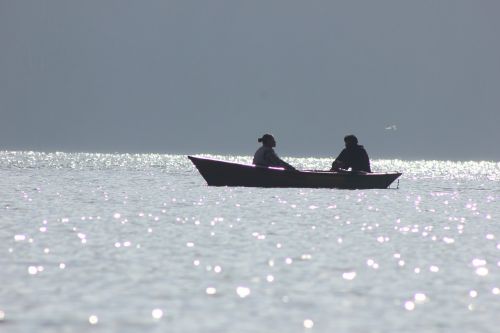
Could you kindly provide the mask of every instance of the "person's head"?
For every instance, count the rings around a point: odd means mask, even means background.
[[[352,135],[346,135],[344,138],[344,140],[346,148],[354,147],[357,146],[358,142],[358,140],[356,136],[351,134]]]
[[[274,139],[273,135],[269,134],[264,134],[260,139],[259,137],[258,142],[262,142],[263,146],[270,147],[275,147],[276,145],[275,139]]]

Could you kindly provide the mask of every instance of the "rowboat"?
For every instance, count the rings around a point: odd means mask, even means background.
[[[340,172],[309,170],[286,170],[282,168],[274,167],[265,167],[231,162],[201,157],[189,156],[188,157],[196,167],[209,186],[229,186],[262,187],[325,188],[352,189],[385,189],[399,177],[402,175],[398,172],[378,173],[355,172],[345,171]]]

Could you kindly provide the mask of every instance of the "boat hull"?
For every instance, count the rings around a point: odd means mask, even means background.
[[[192,156],[188,156],[199,171],[202,176],[210,186],[233,186],[256,187],[284,187],[307,188],[328,188],[351,189],[381,189],[386,188],[399,177],[402,173],[368,173],[342,172],[285,170],[281,168],[270,168],[236,163]]]

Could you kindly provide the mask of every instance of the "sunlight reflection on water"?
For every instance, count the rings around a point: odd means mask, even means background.
[[[2,255],[0,277],[0,331],[31,332],[88,331],[133,331],[159,328],[163,331],[301,332],[305,330],[342,332],[365,331],[467,331],[496,332],[500,307],[500,226],[499,222],[500,164],[492,162],[462,162],[374,160],[373,169],[380,172],[403,171],[399,190],[273,189],[208,187],[186,156],[151,154],[83,154],[16,152],[0,152],[0,251]],[[331,158],[286,158],[290,163],[304,169],[329,169]],[[251,157],[204,155],[244,163],[250,163]]]

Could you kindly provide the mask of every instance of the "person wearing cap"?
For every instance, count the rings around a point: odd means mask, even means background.
[[[358,140],[356,136],[352,135],[348,135],[344,137],[345,147],[334,161],[332,165],[331,171],[348,170],[350,167],[352,171],[358,171],[371,172],[370,161],[367,153],[363,146],[358,144]]]
[[[275,152],[273,148],[276,146],[276,142],[274,138],[271,134],[265,134],[257,141],[262,143],[262,147],[261,147],[255,152],[253,160],[253,164],[258,166],[273,167],[282,167],[288,170],[296,170],[294,167],[279,158]]]

